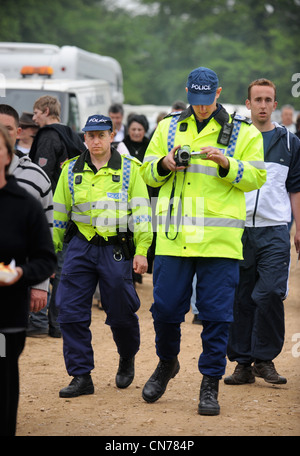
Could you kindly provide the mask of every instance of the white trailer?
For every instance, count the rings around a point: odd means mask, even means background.
[[[88,115],[99,113],[107,115],[110,104],[115,102],[124,103],[122,70],[119,64],[114,58],[95,54],[85,51],[74,46],[65,46],[59,47],[55,45],[28,43],[0,43],[0,102],[12,105],[20,114],[24,111],[32,111],[34,102],[39,97],[47,94],[59,97],[62,108],[62,122],[69,125],[76,130],[80,131],[86,120]]]

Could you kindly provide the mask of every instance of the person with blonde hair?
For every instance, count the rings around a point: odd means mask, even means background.
[[[60,118],[61,106],[59,100],[55,97],[47,95],[38,98],[34,104],[33,111],[33,120],[40,128],[33,142],[29,155],[32,161],[40,166],[44,170],[51,180],[53,192],[55,191],[56,185],[61,172],[61,166],[67,159],[75,157],[84,151],[85,147],[79,136],[70,127],[60,123]]]
[[[39,98],[35,101],[33,109],[34,109],[34,113],[35,119],[38,119],[38,123],[41,127],[49,124],[50,120],[56,121],[60,122],[61,104],[57,98],[49,95],[46,95]]]

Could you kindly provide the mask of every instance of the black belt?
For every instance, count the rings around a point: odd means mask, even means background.
[[[87,240],[85,236],[79,231],[78,231],[76,235],[81,239],[85,240],[91,244],[99,246],[114,245],[118,244],[118,236],[109,236],[107,240],[105,239],[101,236],[97,234],[91,239],[89,240]]]

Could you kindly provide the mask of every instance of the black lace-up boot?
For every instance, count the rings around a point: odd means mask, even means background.
[[[160,398],[164,393],[166,389],[168,383],[171,378],[174,378],[179,371],[180,367],[177,357],[176,356],[173,360],[167,361],[160,360],[157,367],[154,372],[145,385],[143,389],[142,396],[145,401],[150,403],[154,402]]]
[[[134,357],[126,359],[121,357],[120,358],[118,371],[116,375],[116,386],[123,389],[128,387],[132,382],[134,377],[135,370],[134,369],[134,363],[135,359]]]
[[[93,394],[94,392],[94,386],[90,374],[83,374],[85,375],[74,376],[74,377],[68,386],[60,390],[59,395],[61,397],[66,398],[77,397],[81,395],[86,395]]]
[[[217,399],[218,397],[219,380],[217,378],[204,375],[202,381],[200,391],[200,401],[198,407],[198,413],[201,415],[218,415],[220,412],[220,407]]]

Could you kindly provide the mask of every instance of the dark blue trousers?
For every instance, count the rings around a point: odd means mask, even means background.
[[[106,313],[106,323],[111,327],[113,338],[116,344],[118,352],[122,357],[127,358],[134,356],[139,349],[140,341],[139,323],[136,313],[141,303],[134,288],[132,277],[132,261],[123,259],[119,261],[115,260],[113,254],[114,247],[110,245],[102,247],[90,244],[86,241],[75,236],[70,242],[67,249],[59,285],[57,290],[56,301],[59,311],[58,319],[63,337],[63,343],[64,357],[68,374],[74,376],[90,372],[94,367],[93,351],[91,343],[92,336],[90,330],[92,300],[98,281],[101,295],[101,303]]]
[[[228,356],[231,361],[236,361],[240,363],[250,363],[257,359],[266,361],[274,359],[281,352],[284,341],[285,326],[284,321],[284,300],[288,291],[288,283],[290,259],[290,238],[288,230],[285,225],[270,227],[260,227],[246,228],[242,237],[244,260],[240,262],[240,280],[234,305],[234,322],[231,326],[228,348]]]
[[[154,320],[156,351],[159,358],[165,360],[170,360],[180,353],[181,325],[185,318],[185,314],[190,310],[190,301],[192,293],[192,284],[194,275],[197,274],[196,300],[199,316],[203,323],[203,330],[201,335],[203,350],[199,358],[198,367],[202,374],[221,378],[225,371],[226,363],[226,350],[228,341],[229,325],[233,318],[233,302],[239,274],[237,260],[221,258],[191,258],[164,256],[156,256],[154,266],[154,302],[151,308],[152,315]]]

